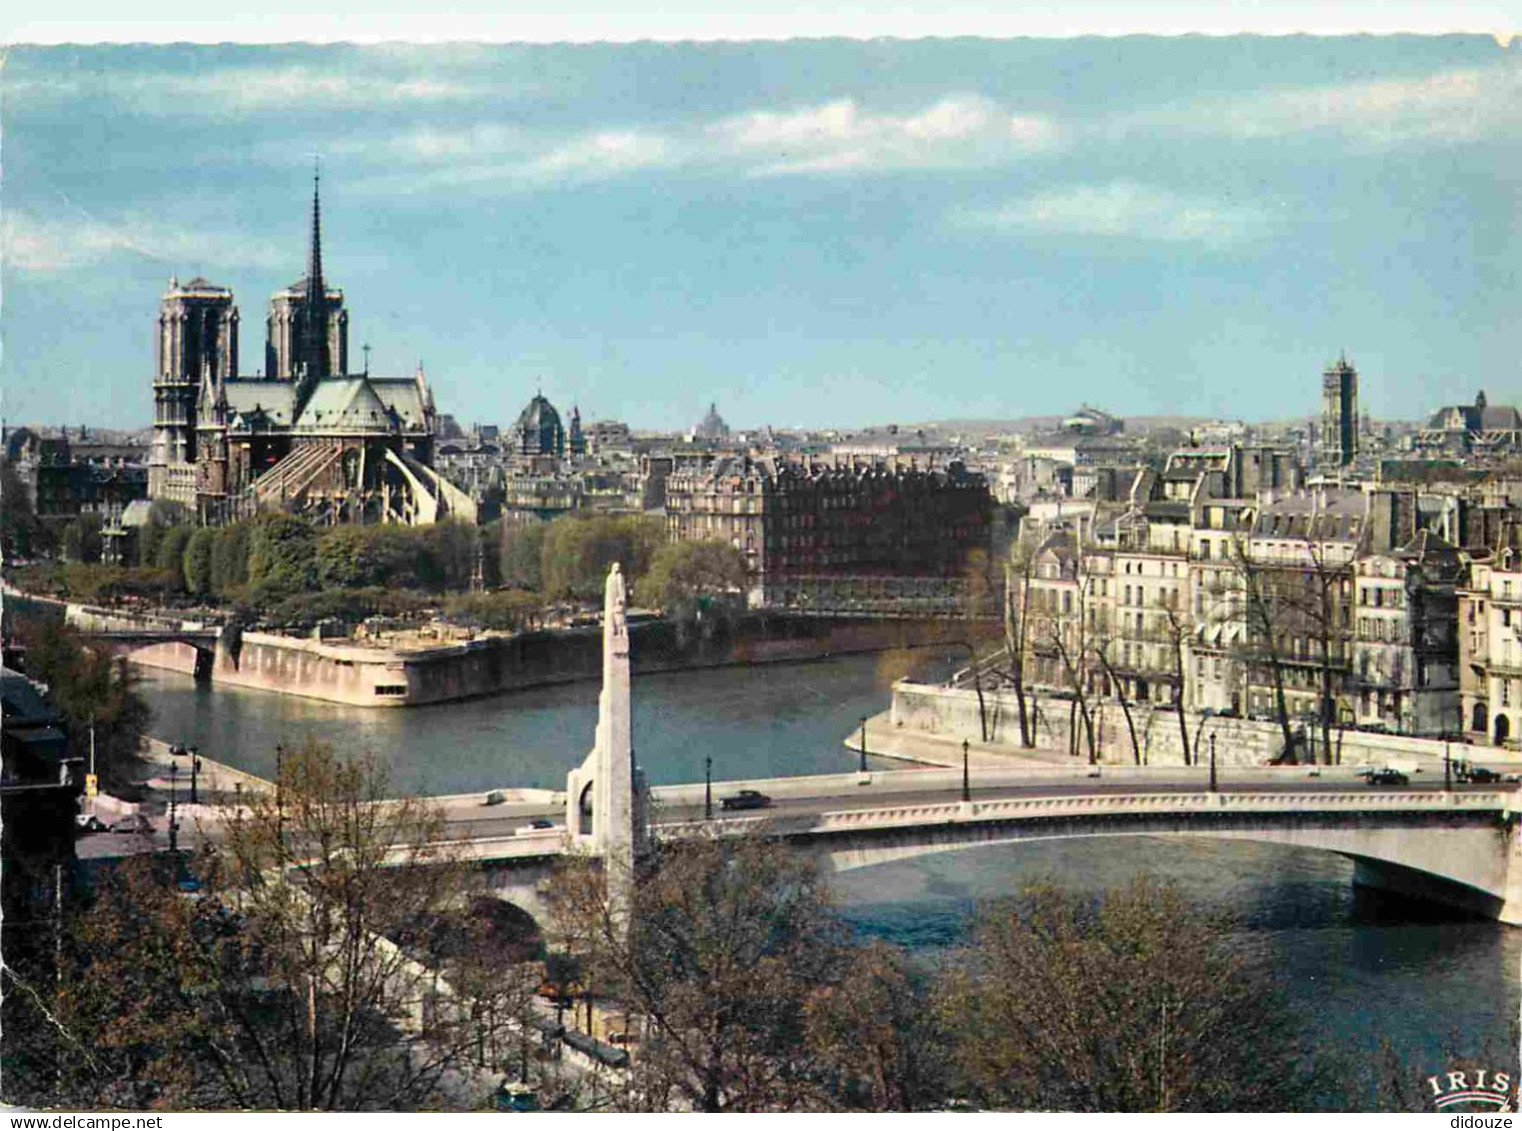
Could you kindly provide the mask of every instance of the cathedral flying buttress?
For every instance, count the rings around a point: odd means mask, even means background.
[[[185,504],[205,523],[218,524],[277,509],[323,524],[430,523],[452,518],[476,521],[475,503],[433,469],[437,411],[421,365],[411,377],[385,377],[348,371],[348,320],[343,291],[325,282],[322,259],[320,184],[315,177],[306,275],[272,296],[266,321],[265,370],[251,376],[238,373],[238,312],[231,289],[197,278],[184,285],[174,278],[160,304],[149,495]]]

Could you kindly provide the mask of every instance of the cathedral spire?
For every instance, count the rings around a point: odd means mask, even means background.
[[[309,303],[320,302],[325,298],[322,275],[320,193],[320,169],[314,164],[314,188],[311,215],[311,233],[307,271],[308,289],[307,298]]]
[[[314,158],[314,171],[311,225],[302,326],[299,349],[306,380],[310,381],[332,375],[332,360],[329,345],[329,314],[326,288],[322,270],[320,186],[320,170]]]

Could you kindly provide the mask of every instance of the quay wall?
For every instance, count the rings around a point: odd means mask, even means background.
[[[209,671],[210,681],[369,707],[400,707],[463,699],[538,686],[601,678],[602,629],[590,628],[486,636],[467,641],[424,648],[400,649],[304,639],[265,633],[224,631]],[[956,640],[964,629],[944,621],[832,619],[754,613],[732,623],[690,624],[655,620],[630,626],[634,674],[747,664],[801,661],[833,655],[886,650]],[[135,663],[196,675],[197,649],[189,643],[166,642],[133,649],[128,656]]]
[[[888,721],[895,729],[979,741],[981,732],[978,698],[974,689],[900,681],[895,684]],[[1211,738],[1215,737],[1218,765],[1262,765],[1279,755],[1284,742],[1277,722],[1187,714],[1191,751],[1190,764],[1208,764]],[[1368,762],[1377,765],[1413,763],[1441,771],[1445,745],[1441,740],[1349,730],[1331,732],[1335,758],[1344,765]],[[1142,765],[1186,765],[1177,713],[1144,704],[1130,706]],[[1035,724],[1037,745],[1047,749],[1069,750],[1076,717],[1073,701],[1028,692],[1027,699]],[[1114,701],[1096,705],[1095,737],[1100,760],[1106,764],[1133,765],[1138,761],[1122,708]],[[1019,710],[1013,690],[985,691],[983,713],[987,723],[989,743],[1017,747],[1020,741]],[[1451,746],[1453,758],[1509,761],[1516,756],[1509,751],[1456,743]],[[1087,758],[1087,735],[1079,733],[1076,750]],[[1312,735],[1320,763],[1320,730]]]

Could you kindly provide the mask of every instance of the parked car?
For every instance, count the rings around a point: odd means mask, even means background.
[[[116,833],[150,833],[154,831],[152,822],[141,814],[132,814],[111,824],[109,831]]]
[[[1502,774],[1482,766],[1471,766],[1457,774],[1460,781],[1480,784],[1497,783],[1502,781]]]
[[[1383,767],[1371,771],[1367,777],[1368,785],[1405,785],[1409,783],[1409,777],[1400,771],[1390,767]]]
[[[774,804],[769,796],[752,789],[747,789],[721,799],[721,809],[726,810],[743,810],[767,808]]]
[[[76,830],[78,834],[84,834],[109,831],[109,826],[94,814],[82,814],[75,815]]]

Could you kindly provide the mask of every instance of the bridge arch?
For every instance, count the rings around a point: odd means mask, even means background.
[[[862,810],[826,815],[825,825],[836,821],[842,835],[804,837],[834,871],[846,871],[981,846],[1081,838],[1146,836],[1239,840],[1316,850],[1337,854],[1354,862],[1354,883],[1437,902],[1508,922],[1522,922],[1522,902],[1512,890],[1510,863],[1516,852],[1511,825],[1495,810],[1476,807],[1444,811],[1334,812],[1211,811],[1207,808],[1178,812],[1152,810],[1075,812],[1034,819],[985,819],[966,812],[941,821],[870,828]]]

